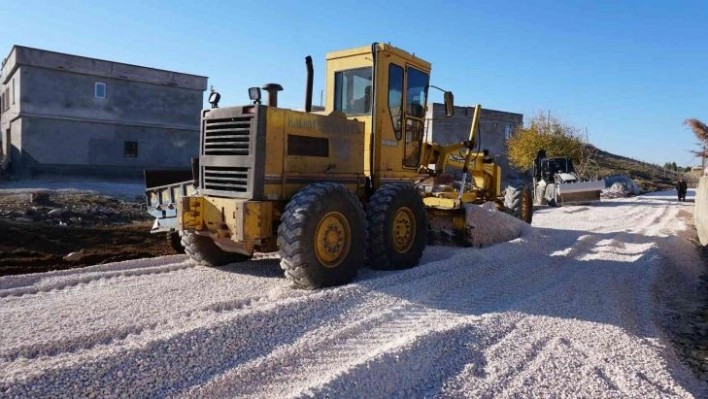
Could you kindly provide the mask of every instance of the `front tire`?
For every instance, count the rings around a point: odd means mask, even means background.
[[[241,254],[228,252],[224,251],[216,245],[210,237],[198,235],[192,232],[184,231],[181,234],[181,242],[186,254],[197,263],[207,266],[222,266],[227,264],[241,262],[250,259],[248,256]]]
[[[352,281],[363,264],[367,241],[366,222],[361,202],[356,195],[343,185],[326,182],[313,184],[304,188],[295,195],[285,207],[278,230],[278,245],[281,258],[281,266],[286,276],[297,288],[312,289],[345,284]]]
[[[529,185],[525,185],[521,188],[516,188],[511,186],[507,187],[504,200],[504,206],[509,209],[512,215],[530,224],[532,223],[533,213],[533,196],[532,191]],[[548,185],[546,189],[547,189],[552,185]]]
[[[367,205],[366,211],[369,233],[368,260],[372,268],[387,270],[394,270],[410,268],[417,265],[426,246],[428,225],[427,214],[421,195],[413,185],[403,183],[382,185],[373,195]]]

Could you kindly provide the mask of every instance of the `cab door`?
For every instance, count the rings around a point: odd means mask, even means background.
[[[382,53],[377,62],[377,109],[376,132],[380,138],[376,144],[375,185],[396,181],[409,181],[418,171],[424,134],[429,69],[413,64],[409,60],[394,53]]]
[[[411,169],[417,171],[420,166],[420,161],[421,151],[424,135],[427,94],[429,75],[412,65],[407,65],[405,73],[405,102],[404,125],[405,127],[403,140],[404,142],[404,151],[402,165],[403,169]]]

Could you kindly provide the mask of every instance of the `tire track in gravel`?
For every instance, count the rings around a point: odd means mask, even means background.
[[[123,393],[131,393],[131,397],[150,397],[161,396],[197,383],[226,364],[241,363],[281,345],[287,345],[308,330],[322,325],[343,314],[360,301],[357,297],[344,301],[337,300],[337,292],[325,290],[316,294],[273,302],[263,307],[247,311],[212,313],[208,319],[194,321],[189,325],[179,327],[184,331],[171,331],[146,341],[127,342],[124,346],[109,345],[62,356],[33,359],[19,359],[3,368],[13,371],[0,377],[0,392],[11,385],[15,391],[49,395],[59,387],[62,391],[71,391],[82,395],[100,388],[107,389],[104,396],[119,396]],[[101,375],[106,380],[96,379],[94,375]],[[290,321],[286,326],[282,325],[284,320]],[[79,386],[73,386],[79,380]]]
[[[576,280],[580,283],[584,281],[589,285],[593,285],[588,278],[601,273],[597,268],[598,262],[584,262],[579,265],[575,262],[565,267],[567,272],[555,276],[556,281],[550,281],[545,285],[541,282],[535,282],[531,287],[534,293],[528,299],[523,301],[524,305],[519,311],[544,309],[540,303],[545,302],[545,298],[550,297],[558,298],[560,303],[563,299],[561,295],[568,285],[572,286]],[[510,384],[509,378],[517,378],[514,373],[528,366],[529,362],[534,362],[535,356],[527,356],[518,364],[513,362],[518,359],[515,353],[512,358],[505,358],[496,353],[492,352],[489,357],[494,358],[501,358],[501,364],[516,364],[507,375],[497,376],[490,376],[483,381],[479,381],[480,386],[506,386]],[[558,267],[563,258],[580,258],[595,248],[598,241],[602,240],[602,236],[585,236],[581,237],[583,244],[572,248],[565,256],[555,257],[554,262],[554,267]],[[509,345],[508,353],[514,353],[520,342],[524,342],[526,335],[519,336],[517,331],[514,335],[510,335],[502,340],[500,345]],[[536,338],[534,343],[529,344],[533,349],[528,353],[540,355],[544,350],[547,343],[542,336]],[[471,396],[475,397],[484,397],[485,388]],[[451,386],[460,385],[460,381],[452,381]],[[498,302],[501,298],[492,300]],[[487,285],[493,287],[493,283]],[[457,295],[451,295],[452,299]]]
[[[398,347],[397,341],[416,338],[401,334],[412,331],[422,337],[429,335],[452,319],[483,314],[491,310],[504,310],[562,282],[573,273],[572,268],[565,271],[559,282],[559,276],[552,274],[544,278],[538,278],[536,273],[522,273],[521,277],[513,278],[520,270],[527,271],[528,267],[524,262],[528,255],[520,251],[516,256],[507,256],[506,261],[515,260],[512,264],[516,269],[499,262],[492,262],[483,256],[483,264],[489,266],[476,270],[469,268],[457,268],[442,276],[436,276],[432,283],[424,279],[404,282],[381,291],[391,296],[405,299],[408,304],[379,314],[367,315],[361,320],[343,322],[337,326],[328,325],[303,337],[286,348],[281,348],[263,357],[225,372],[199,388],[186,392],[187,397],[199,391],[199,396],[239,396],[250,397],[257,394],[266,397],[282,396],[299,386],[304,392],[315,388],[308,386],[329,376],[337,380],[364,364],[369,367],[377,362],[371,358],[371,353],[385,354]],[[287,373],[287,378],[276,378],[268,382],[266,391],[258,377],[270,369],[285,367],[294,372]],[[572,239],[566,240],[574,245],[571,254],[580,253],[592,244],[588,237],[577,241]],[[558,266],[560,259],[548,259],[551,267]],[[457,315],[447,312],[453,308],[457,312],[464,312]],[[481,286],[470,294],[470,286],[476,286]],[[463,306],[451,306],[451,302],[461,302]],[[397,389],[416,389],[398,385]],[[254,381],[257,385],[249,386],[246,381]],[[459,328],[453,324],[447,328]],[[420,331],[422,325],[429,327]],[[470,298],[460,301],[455,298]]]
[[[216,324],[212,329],[220,334],[227,330],[237,330],[242,322],[248,329],[251,324],[242,319],[267,317],[267,312],[276,313],[278,317],[288,319],[288,312],[293,317],[294,310],[288,309],[310,308],[320,302],[327,304],[326,308],[331,308],[331,302],[344,303],[344,309],[356,305],[363,292],[367,291],[372,287],[383,287],[397,283],[395,276],[385,276],[368,282],[369,287],[353,285],[333,291],[324,290],[313,294],[308,294],[307,298],[285,298],[285,301],[266,301],[266,308],[247,309],[234,315],[230,315],[224,320],[216,322],[214,315],[198,313],[200,317],[195,318],[192,314],[189,326],[182,326],[183,333],[166,337],[164,342],[153,342],[147,341],[146,346],[165,344],[169,346],[175,345],[180,346],[185,341],[193,340],[192,335],[199,333],[191,330],[197,326],[202,327],[209,324]],[[62,355],[27,359],[20,358],[15,361],[14,369],[21,369],[30,362],[34,364],[45,363],[38,369],[49,369],[67,364],[78,363],[96,363],[94,357],[100,357],[98,353],[88,350],[77,349],[76,353],[66,353]],[[110,341],[111,345],[96,345],[90,348],[110,356],[116,357],[115,353],[123,351],[116,341],[121,341],[122,335]],[[254,346],[261,339],[262,325],[253,334],[252,341],[254,345],[244,345],[247,347]],[[308,327],[319,325],[326,318],[320,318],[316,322],[310,321],[304,325]],[[137,354],[129,354],[129,358],[148,356],[143,350],[139,349]],[[228,304],[218,304],[210,310],[221,310],[230,308]],[[62,372],[51,370],[52,378],[61,378]],[[71,368],[63,369],[69,374],[82,371],[80,366],[79,370]],[[39,381],[43,378],[39,373],[35,375],[34,381]],[[429,278],[437,273],[422,273]],[[128,342],[125,346],[136,346],[134,342]],[[209,360],[221,358],[219,356],[210,356]],[[122,363],[131,363],[135,359],[128,359]],[[143,337],[140,341],[145,342],[149,337]],[[169,364],[174,363],[174,359],[165,362]],[[333,295],[340,298],[333,302]],[[141,335],[145,335],[146,330],[141,330]],[[238,303],[231,308],[239,308]],[[213,330],[209,335],[214,335]],[[300,291],[288,291],[294,293]],[[263,323],[255,323],[259,326]]]
[[[169,255],[159,257],[138,259],[109,263],[81,268],[29,274],[4,276],[0,278],[0,290],[30,286],[35,285],[44,281],[79,275],[80,276],[88,274],[115,271],[125,271],[133,269],[141,269],[147,267],[153,267],[179,263],[189,259],[184,255]]]
[[[619,326],[634,336],[654,336],[657,332],[655,328],[639,326],[654,326],[651,322],[651,298],[648,289],[651,282],[655,280],[655,268],[650,267],[652,263],[658,261],[651,248],[649,252],[644,251],[643,260],[633,264],[631,268],[626,268],[631,264],[612,263],[602,259],[589,262],[590,267],[586,267],[577,277],[578,282],[584,282],[585,286],[604,287],[604,292],[610,299],[599,297],[612,304],[588,306],[588,308],[618,309],[614,320],[609,320],[610,325]],[[538,378],[548,379],[549,375],[547,364],[558,359],[568,359],[567,353],[572,342],[564,338],[556,338],[552,344],[539,350],[531,365],[525,365],[524,371],[516,375],[511,374],[512,379],[505,378],[493,381],[493,386],[512,387],[502,393],[496,392],[494,396],[514,397],[526,393],[528,386],[542,386],[542,382]],[[624,396],[633,390],[620,390],[619,386],[624,385],[609,378],[610,373],[597,365],[593,369],[597,378],[596,385],[597,392],[618,391],[618,396]],[[638,234],[619,233],[607,247],[625,247],[629,244],[644,245]],[[576,355],[569,358],[574,359],[581,358],[590,359],[592,351],[582,351],[575,347]],[[565,364],[562,368],[584,369],[585,363]],[[653,222],[664,220],[665,211],[655,212]],[[605,280],[592,282],[595,276],[608,276],[609,282]],[[539,309],[538,304],[530,303],[528,309]],[[472,395],[476,397],[485,397],[483,390]],[[563,303],[561,295],[556,296],[552,291],[547,294],[559,298],[559,303]],[[464,391],[468,394],[475,384],[469,384]],[[515,347],[520,338],[509,343],[510,347]],[[586,386],[588,382],[584,381],[574,386]],[[562,387],[554,393],[563,396]],[[647,229],[654,225],[647,223],[643,227]],[[628,290],[628,285],[637,287]],[[592,363],[607,363],[594,360]],[[663,387],[664,394],[670,392]],[[496,358],[498,354],[489,355]],[[645,267],[647,272],[641,273]],[[643,340],[647,338],[637,338]]]
[[[157,334],[162,330],[169,330],[174,325],[187,324],[194,320],[207,318],[214,313],[252,308],[263,302],[270,301],[279,296],[273,293],[285,292],[289,296],[297,296],[303,292],[285,290],[279,286],[264,291],[257,285],[254,291],[262,291],[256,295],[246,295],[242,297],[225,301],[221,300],[204,303],[198,302],[208,298],[199,297],[185,304],[184,309],[177,304],[159,313],[153,312],[148,319],[144,311],[139,313],[145,318],[134,320],[132,324],[125,325],[112,323],[101,316],[101,324],[93,323],[90,315],[80,315],[86,317],[71,317],[70,311],[64,312],[75,322],[80,324],[73,335],[66,335],[61,339],[19,341],[21,345],[12,345],[12,337],[3,336],[4,346],[0,351],[0,361],[12,361],[21,358],[33,359],[87,350],[98,346],[115,345],[120,346],[129,336],[132,340],[141,335],[146,336]],[[7,298],[0,300],[0,306],[6,306],[0,313],[0,321],[13,322],[33,317],[26,309],[29,306],[38,310],[56,305],[57,301],[69,308],[73,308],[78,304],[90,301],[96,289],[110,297],[112,292],[122,291],[121,286],[140,287],[171,286],[176,288],[189,286],[188,277],[170,276],[169,279],[184,279],[180,286],[171,283],[156,285],[155,280],[145,280],[145,277],[157,276],[172,266],[168,265],[148,273],[131,274],[118,279],[114,275],[109,279],[117,285],[109,287],[103,278],[91,281],[99,284],[95,287],[81,286],[82,290],[72,290],[50,291],[46,298],[31,296]],[[138,298],[129,296],[113,296],[115,300],[96,307],[95,312],[117,311],[123,309],[122,304],[135,307],[135,300],[154,300],[158,295],[146,294]],[[35,326],[45,331],[54,327],[51,320],[45,325],[40,324]],[[207,274],[212,272],[211,281],[218,277],[217,272],[210,268],[202,268]],[[66,320],[58,317],[54,322],[63,324]],[[186,269],[194,269],[189,261]],[[192,271],[192,277],[202,273]],[[51,296],[61,294],[61,298]],[[11,303],[16,309],[8,307]],[[259,285],[268,284],[267,280]],[[178,297],[179,291],[174,291]],[[196,308],[189,305],[196,304]]]
[[[138,269],[110,271],[87,275],[79,275],[53,282],[40,282],[34,286],[30,286],[2,289],[0,289],[0,299],[12,297],[20,297],[41,294],[52,293],[87,285],[101,281],[112,280],[118,280],[150,275],[172,273],[194,268],[199,266],[189,261],[183,261],[178,263],[155,266],[148,266]]]
[[[641,222],[637,225],[632,225],[628,223],[627,224],[633,226],[627,231],[635,234],[645,234],[653,230],[651,227],[655,227],[658,225],[663,225],[667,215],[670,211],[669,206],[659,206],[658,204],[652,208],[652,212],[650,214],[646,214],[641,218]],[[638,209],[646,209],[646,207],[640,207],[639,205]]]
[[[211,302],[174,320],[174,325],[162,325],[89,347],[27,358],[17,357],[1,367],[11,372],[0,377],[0,394],[12,386],[13,392],[51,395],[57,392],[73,392],[79,395],[100,391],[104,397],[128,393],[131,397],[180,396],[201,393],[230,396],[279,392],[283,389],[297,389],[283,392],[303,395],[347,397],[361,395],[363,385],[371,395],[409,396],[425,392],[445,396],[459,381],[449,376],[469,374],[483,387],[508,382],[513,386],[504,395],[524,395],[514,387],[536,379],[540,369],[554,358],[550,355],[563,350],[574,351],[583,362],[568,363],[568,367],[584,367],[590,358],[560,338],[549,338],[541,332],[534,334],[530,316],[508,310],[538,309],[542,298],[569,291],[601,261],[572,262],[590,253],[604,237],[598,234],[568,235],[551,232],[544,235],[533,232],[512,243],[480,250],[459,250],[448,259],[401,272],[369,272],[353,284],[317,292],[279,291],[264,295],[249,295],[231,300]],[[257,371],[282,370],[273,382],[263,380]],[[612,371],[598,366],[592,372],[612,376]],[[525,374],[517,369],[503,369],[507,363],[529,371]],[[496,359],[485,367],[473,367],[469,364],[484,364],[485,359]],[[440,367],[435,359],[446,359],[450,362]],[[607,385],[628,386],[611,380]],[[519,347],[525,355],[518,359]],[[243,385],[252,381],[256,387]],[[121,285],[129,281],[115,280]]]
[[[70,354],[89,350],[103,346],[122,346],[129,337],[134,339],[142,335],[146,336],[158,330],[167,330],[172,326],[186,324],[209,318],[216,314],[228,312],[248,311],[255,308],[267,300],[267,295],[251,296],[228,301],[210,304],[199,309],[171,315],[158,321],[124,327],[112,328],[109,335],[105,335],[106,331],[100,331],[93,335],[85,335],[74,337],[61,341],[61,347],[57,347],[57,342],[51,342],[0,349],[0,364],[15,361],[21,358],[25,360],[36,360],[40,358],[53,357],[66,353]]]
[[[228,301],[210,304],[199,310],[186,312],[172,316],[168,319],[150,323],[126,328],[120,327],[111,329],[109,337],[105,335],[107,331],[100,331],[92,336],[82,336],[73,338],[60,343],[52,342],[22,346],[0,352],[3,361],[13,361],[20,358],[33,359],[44,357],[53,357],[63,353],[70,354],[108,345],[118,346],[129,337],[133,339],[141,335],[147,336],[157,330],[164,329],[169,326],[175,324],[193,322],[199,320],[209,320],[214,312],[249,311],[265,303],[272,306],[278,304],[272,302],[273,298],[266,295],[243,297]],[[385,286],[389,278],[385,277],[379,281],[371,282],[370,286]],[[104,273],[101,278],[93,277],[87,282],[95,282],[107,277]],[[66,282],[64,288],[77,286],[76,282],[70,283]],[[299,296],[303,291],[287,291],[292,295]],[[148,275],[153,273],[139,273],[134,276]],[[160,269],[168,268],[172,266],[168,265],[157,268]],[[120,280],[119,284],[127,284],[127,281]],[[56,348],[57,344],[61,344],[61,349]],[[429,273],[427,277],[432,277],[433,273]],[[191,263],[186,268],[193,267]],[[122,276],[117,274],[113,278]],[[35,290],[43,292],[46,290]]]
[[[122,333],[117,338],[111,341],[105,340],[111,344],[109,345],[102,344],[91,347],[91,350],[84,350],[73,348],[77,352],[67,353],[63,356],[51,356],[44,360],[41,356],[37,359],[32,359],[33,364],[44,361],[49,368],[52,364],[57,365],[63,363],[71,363],[70,358],[83,358],[89,362],[93,351],[106,351],[113,352],[120,351],[120,345],[116,345],[121,339],[130,338],[130,341],[135,341],[135,337],[130,336],[123,338]],[[399,284],[400,277],[389,275],[366,282],[361,286],[352,285],[336,292],[345,300],[354,296],[360,296],[362,292],[372,289],[379,289],[394,284]],[[434,271],[428,271],[417,272],[424,278],[436,278],[439,274],[440,270]],[[191,320],[191,325],[202,325],[213,318],[210,314],[203,317],[198,317],[199,321]],[[281,303],[277,302],[269,302],[268,306],[282,312],[286,311]],[[170,345],[174,341],[179,345],[180,338],[174,339],[168,336],[167,341]],[[23,363],[23,359],[19,359],[15,363],[19,365]],[[323,299],[324,302],[329,304],[332,299]],[[465,267],[464,265],[451,268],[447,268],[453,270],[458,267]],[[137,340],[144,342],[147,337]],[[312,305],[314,302],[309,302],[307,306]],[[141,331],[140,335],[144,335],[145,331]],[[184,334],[189,336],[189,330]],[[324,298],[322,293],[318,296]],[[235,323],[232,320],[227,323]],[[218,329],[221,327],[217,326],[214,328]],[[152,344],[148,340],[148,345]],[[312,295],[314,298],[318,295]],[[353,302],[351,306],[356,305]],[[153,328],[156,326],[148,326]],[[308,300],[312,301],[310,297]]]

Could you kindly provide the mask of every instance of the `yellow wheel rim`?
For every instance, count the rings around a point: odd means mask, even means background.
[[[396,211],[393,220],[392,230],[393,246],[396,251],[400,253],[406,253],[412,247],[416,233],[416,227],[414,214],[409,207],[402,207]]]
[[[319,262],[324,266],[328,268],[332,268],[336,267],[342,262],[349,252],[351,239],[351,229],[348,221],[340,212],[330,212],[323,217],[316,228],[315,235],[316,242],[315,247],[316,256]]]
[[[521,203],[521,216],[522,220],[527,221],[528,221],[532,211],[532,201],[528,198],[530,197],[524,194],[522,194]]]

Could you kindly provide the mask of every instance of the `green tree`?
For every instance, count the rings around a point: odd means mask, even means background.
[[[563,122],[556,118],[546,116],[543,110],[530,119],[527,125],[517,129],[507,142],[507,152],[510,164],[522,171],[526,171],[530,169],[539,149],[544,149],[548,157],[561,156],[568,156],[572,158],[580,175],[582,175],[594,153],[594,147],[586,144],[579,128]]]
[[[674,171],[678,171],[679,169],[676,163],[674,162],[668,162],[663,165],[663,168]]]

